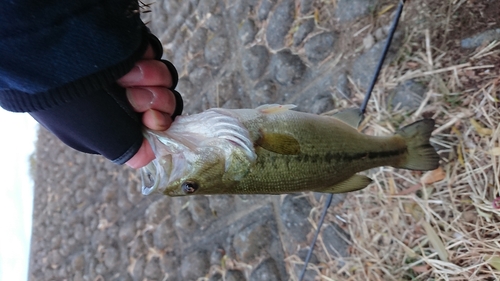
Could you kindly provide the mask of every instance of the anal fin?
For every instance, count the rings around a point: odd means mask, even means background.
[[[316,190],[317,192],[332,193],[342,193],[356,191],[364,188],[372,182],[372,181],[373,180],[366,176],[362,175],[357,175],[357,174],[344,181],[327,188],[320,190]]]

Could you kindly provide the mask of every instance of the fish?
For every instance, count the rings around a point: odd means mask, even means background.
[[[233,109],[215,108],[196,114],[177,117],[169,129],[165,131],[146,131],[145,136],[153,149],[156,159],[141,169],[143,194],[158,192],[171,196],[222,194],[279,194],[309,191],[328,193],[343,193],[363,189],[373,181],[359,172],[382,166],[391,166],[397,168],[423,171],[436,169],[439,165],[439,156],[430,143],[430,137],[435,125],[434,119],[422,119],[400,129],[390,136],[372,136],[361,133],[357,128],[362,116],[358,110],[345,110],[333,116],[323,116],[292,110],[296,105],[267,104],[253,109]]]

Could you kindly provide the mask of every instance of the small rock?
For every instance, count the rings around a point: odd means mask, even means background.
[[[188,208],[194,221],[203,226],[208,224],[212,219],[213,221],[213,215],[209,207],[209,201],[207,197],[205,196],[194,196],[189,198],[189,204]]]
[[[371,34],[367,34],[363,39],[363,45],[365,50],[367,50],[371,48],[375,43],[375,39],[373,35]]]
[[[302,77],[306,69],[306,66],[298,56],[293,54],[288,50],[282,50],[272,57],[270,66],[271,72],[277,82],[283,85],[290,85],[295,83],[299,81]]]
[[[291,27],[294,20],[295,10],[295,2],[292,0],[284,0],[283,2],[279,3],[271,16],[269,20],[268,25],[266,32],[266,39],[270,48],[276,50],[283,48],[285,46],[284,44],[285,38]]]
[[[265,79],[257,83],[254,88],[252,92],[252,107],[256,107],[261,105],[266,104],[278,103],[279,98],[280,98],[277,94],[277,87],[274,81],[269,79]]]
[[[206,44],[207,38],[207,34],[208,30],[206,28],[200,27],[193,34],[189,40],[189,51],[191,54],[195,54],[199,52],[203,51],[204,48]]]
[[[306,42],[304,46],[306,55],[309,60],[314,63],[318,63],[330,55],[333,50],[333,46],[335,42],[336,38],[335,34],[331,32],[323,32],[312,37]]]
[[[260,21],[267,19],[269,13],[274,6],[276,4],[277,0],[263,0],[259,7],[257,12],[257,16]]]
[[[198,17],[201,19],[205,17],[206,15],[215,13],[218,7],[218,1],[216,0],[202,0],[204,1],[200,1],[197,8]],[[170,2],[172,1],[168,1],[166,2]]]
[[[256,223],[246,227],[238,232],[235,236],[233,240],[233,246],[237,255],[239,259],[244,262],[250,262],[259,256],[268,249],[273,239],[271,231],[268,226],[260,223]]]
[[[205,53],[204,53],[206,61],[214,68],[219,68],[227,57],[229,52],[228,47],[227,39],[223,36],[218,36],[210,40],[209,40],[205,47]]]
[[[331,225],[327,225],[322,232],[323,243],[324,243],[326,247],[328,252],[331,256],[339,257],[348,257],[347,247],[348,249],[348,242],[345,240],[350,241],[350,237],[348,233],[347,233],[341,228],[336,224]]]
[[[217,218],[234,212],[234,196],[232,195],[215,195],[209,197],[209,207],[212,212],[216,214]]]
[[[108,222],[115,222],[120,218],[121,212],[121,211],[116,204],[114,204],[108,203],[108,204],[105,209],[104,213],[105,217]]]
[[[269,281],[279,281],[283,280],[280,277],[276,263],[272,258],[268,258],[259,264],[255,270],[251,273],[250,277],[250,281],[260,281],[264,280]]]
[[[163,249],[169,246],[173,246],[178,243],[176,235],[174,231],[171,226],[171,221],[163,221],[154,231],[154,237],[153,235],[154,241],[154,246],[158,249]]]
[[[246,279],[243,273],[244,272],[242,272],[238,270],[228,270],[226,273],[225,277],[226,277],[225,281],[246,281]]]
[[[267,66],[269,62],[269,53],[266,47],[260,45],[256,45],[244,51],[242,60],[243,68],[251,79],[255,80],[261,77],[265,71]]]
[[[280,216],[283,224],[289,233],[293,233],[293,237],[299,242],[305,242],[307,239],[307,234],[311,231],[310,224],[307,219],[310,212],[311,206],[307,199],[303,197],[299,197],[296,195],[286,195],[281,206],[280,211]]]
[[[293,38],[293,43],[295,47],[299,46],[306,37],[313,31],[315,26],[315,22],[314,19],[308,19],[301,23],[300,25],[296,32],[294,33]]]
[[[315,114],[320,114],[334,109],[335,107],[335,103],[331,91],[324,91],[324,92],[317,94],[315,98],[313,103],[309,109],[309,112]]]
[[[302,15],[306,15],[307,14],[311,11],[312,11],[313,4],[313,0],[301,0],[300,3],[300,12]]]
[[[143,280],[144,274],[144,270],[146,262],[145,257],[143,256],[136,260],[136,261],[132,271],[132,276],[134,280]]]
[[[125,222],[125,224],[120,227],[119,233],[118,235],[119,239],[125,243],[127,243],[134,238],[136,230],[134,222]]]
[[[83,254],[81,253],[73,257],[73,258],[71,262],[72,269],[75,271],[80,271],[84,269],[85,265],[85,259]]]
[[[220,273],[216,272],[216,273],[212,275],[209,279],[209,281],[224,281],[223,278],[223,277]]]
[[[183,278],[182,280],[190,281],[192,280],[196,280],[201,277],[203,277],[208,273],[210,266],[208,253],[205,251],[200,250],[200,251],[193,252],[187,255],[183,258],[180,270],[181,270],[181,274]]]
[[[144,231],[142,235],[143,241],[145,245],[149,248],[153,248],[154,246],[153,230],[151,229],[147,229],[149,230]]]
[[[159,223],[168,215],[169,211],[169,206],[166,200],[167,199],[163,199],[152,203],[146,210],[145,214],[148,222],[152,224],[157,224]]]
[[[196,229],[196,224],[193,220],[191,214],[188,209],[182,209],[176,218],[175,225],[175,226],[185,231],[189,231],[194,229],[195,227]]]
[[[233,0],[232,2],[231,0],[231,5],[229,8],[229,13],[232,19],[235,23],[239,23],[244,19],[248,17],[249,9],[250,8],[246,0]]]
[[[347,75],[344,71],[337,76],[337,81],[335,87],[336,92],[338,93],[338,97],[340,98],[344,98],[349,99],[351,96],[351,92],[348,85],[349,83]]]
[[[257,32],[257,28],[253,20],[251,19],[246,19],[241,27],[238,32],[239,37],[242,42],[243,46],[253,41],[255,36]]]
[[[394,90],[389,96],[390,103],[393,108],[406,108],[411,111],[417,110],[420,105],[427,90],[425,86],[413,80],[407,80],[402,83],[398,84]]]
[[[385,28],[381,27],[376,30],[375,29],[374,35],[376,40],[379,41],[384,40],[386,38],[386,34],[384,29]]]
[[[488,30],[465,39],[461,40],[461,47],[464,48],[476,48],[482,45],[483,44],[487,44],[492,41],[496,40],[500,40],[500,28],[496,29]]]
[[[223,23],[224,21],[222,15],[218,14],[216,15],[211,15],[206,21],[206,27],[211,31],[215,33],[216,33],[222,29],[223,27]]]
[[[112,269],[118,264],[118,260],[119,254],[117,250],[113,247],[109,247],[105,250],[104,257],[104,264],[105,264],[107,268]]]
[[[131,246],[130,251],[130,255],[135,258],[137,258],[141,256],[147,252],[147,248],[143,241],[142,236],[140,236],[136,238],[138,239],[134,239]]]
[[[367,14],[370,10],[374,8],[375,0],[337,0],[337,6],[334,14],[337,19],[342,23],[352,20]]]
[[[152,279],[158,280],[162,277],[162,273],[159,262],[160,258],[158,257],[153,257],[146,265],[144,272],[145,276]]]
[[[211,252],[210,259],[210,264],[213,265],[220,265],[223,258],[225,254],[225,250],[221,247],[219,246],[215,246],[213,251]]]

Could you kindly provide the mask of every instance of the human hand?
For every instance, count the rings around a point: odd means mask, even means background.
[[[117,81],[120,86],[125,88],[128,100],[136,112],[142,113],[142,122],[148,128],[154,130],[165,130],[169,128],[172,122],[172,115],[176,108],[176,102],[174,94],[167,88],[171,88],[173,84],[172,76],[166,65],[160,61],[156,60],[153,49],[150,45],[142,59],[136,63],[133,69]],[[146,165],[153,160],[155,156],[148,141],[144,139],[142,145],[138,151],[126,164],[133,168],[140,168]]]

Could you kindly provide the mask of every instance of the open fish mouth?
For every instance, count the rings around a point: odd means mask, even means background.
[[[142,194],[148,195],[156,191],[164,192],[166,188],[187,175],[192,174],[199,166],[198,160],[200,154],[213,152],[223,159],[226,165],[225,170],[227,171],[232,163],[231,158],[234,150],[242,150],[249,161],[255,161],[256,157],[254,150],[254,145],[247,130],[236,117],[223,110],[217,109],[212,109],[199,114],[188,116],[179,116],[167,131],[159,131],[145,130],[144,135],[150,144],[156,157],[152,162],[140,169],[142,188]]]

